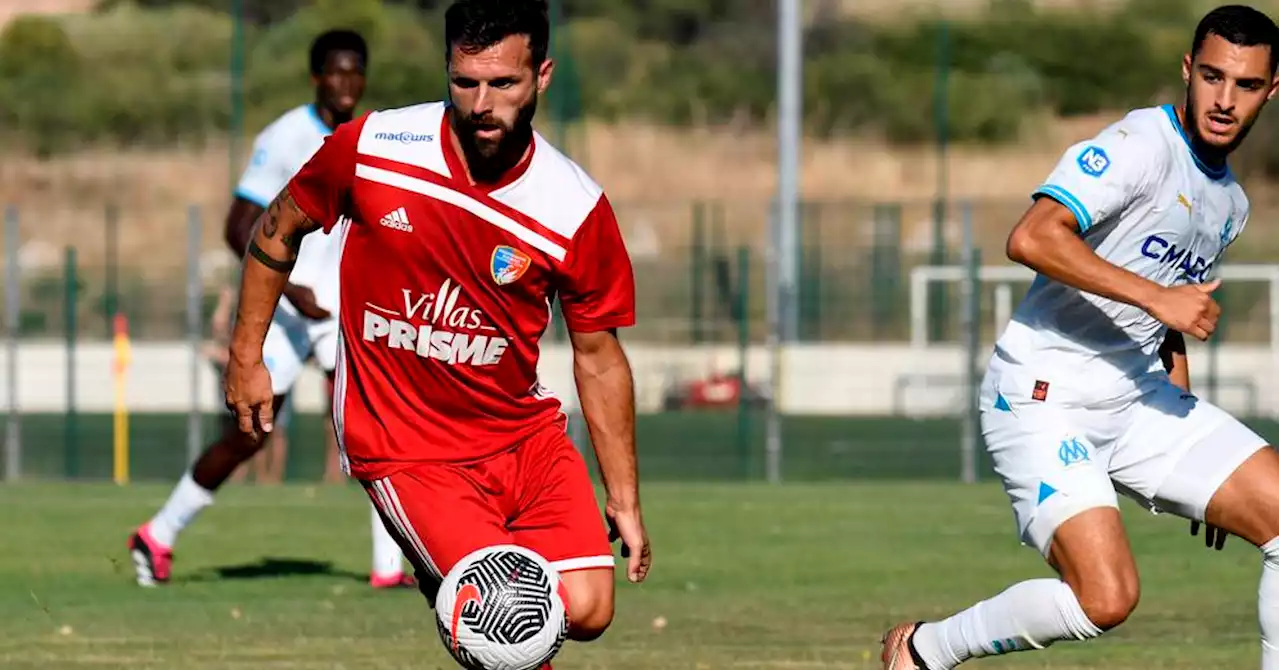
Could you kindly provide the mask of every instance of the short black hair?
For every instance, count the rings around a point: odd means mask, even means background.
[[[325,64],[330,54],[336,52],[348,51],[356,53],[360,58],[362,66],[367,66],[368,58],[367,44],[360,34],[352,30],[338,29],[328,31],[318,36],[312,43],[309,56],[310,72],[314,75],[322,75]]]
[[[450,59],[455,47],[466,53],[475,53],[492,46],[513,35],[528,35],[534,68],[539,67],[547,58],[550,30],[546,0],[456,0],[445,13],[445,38],[446,62]]]
[[[1235,45],[1249,47],[1262,45],[1269,47],[1271,72],[1275,75],[1278,63],[1277,43],[1278,33],[1277,23],[1264,13],[1254,8],[1243,5],[1224,5],[1213,10],[1204,16],[1197,26],[1194,36],[1191,53],[1194,58],[1209,35],[1216,35]]]

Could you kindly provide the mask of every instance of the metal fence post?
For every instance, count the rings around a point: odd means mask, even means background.
[[[933,265],[944,265],[947,261],[947,246],[945,232],[949,212],[948,199],[949,184],[948,159],[950,97],[949,90],[950,48],[949,25],[947,21],[942,21],[938,35],[933,98],[937,179],[934,203],[932,242],[929,261]],[[929,341],[941,341],[945,336],[949,298],[947,284],[941,283],[931,294],[929,306],[930,330]]]
[[[111,203],[106,206],[104,214],[105,220],[105,293],[103,303],[103,319],[106,336],[110,339],[114,337],[113,320],[119,310],[119,209],[115,203]]]
[[[875,288],[871,294],[872,316],[871,328],[875,339],[881,339],[892,333],[897,325],[896,319],[900,316],[903,297],[900,292],[902,259],[901,242],[901,203],[879,203],[873,207],[873,239],[872,284]]]
[[[692,220],[691,267],[690,305],[691,315],[691,338],[693,344],[701,344],[703,339],[703,323],[704,267],[706,255],[705,204],[702,200],[693,204]]]
[[[780,295],[779,324],[782,330],[780,337],[788,344],[796,342],[798,325],[799,225],[800,165],[803,136],[804,22],[800,0],[780,0],[777,4],[777,123],[778,161],[777,208],[778,232],[775,242],[779,248],[776,281]]]
[[[186,294],[187,331],[190,359],[190,405],[187,426],[187,444],[188,464],[193,463],[200,454],[202,446],[202,414],[200,406],[200,344],[202,337],[202,306],[203,290],[200,268],[201,233],[201,214],[199,206],[191,205],[188,209],[188,245],[187,256],[188,266]]]
[[[965,201],[962,205],[963,243],[962,252],[964,261],[965,275],[961,290],[962,314],[964,346],[962,371],[964,406],[962,414],[961,455],[961,478],[964,483],[974,483],[977,479],[978,395],[977,361],[980,332],[978,304],[980,300],[978,278],[980,255],[974,239],[971,203]]]
[[[737,260],[737,280],[736,311],[738,335],[739,363],[737,373],[738,395],[737,437],[744,479],[750,479],[753,471],[750,429],[750,413],[747,370],[750,350],[749,285],[750,249],[745,244],[738,247]]]
[[[766,345],[769,364],[769,396],[767,404],[765,438],[766,464],[766,480],[771,483],[781,483],[781,453],[782,449],[781,420],[778,409],[782,383],[782,304],[783,299],[779,278],[780,262],[778,244],[780,226],[779,222],[777,201],[775,201],[768,223],[768,239],[764,248],[765,266],[765,292],[767,319]]]
[[[19,252],[20,240],[18,211],[16,206],[10,205],[5,208],[4,230],[5,252],[5,316],[7,343],[7,380],[8,409],[5,439],[5,480],[13,483],[21,478],[22,455],[21,442],[21,421],[18,378],[18,339],[20,335],[20,281]]]
[[[76,358],[78,283],[77,255],[75,247],[69,246],[65,248],[64,287],[64,331],[66,351],[66,388],[64,434],[64,473],[67,478],[76,478],[79,474],[78,444],[77,389]]]

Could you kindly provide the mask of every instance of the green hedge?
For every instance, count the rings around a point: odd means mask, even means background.
[[[925,14],[872,24],[832,15],[814,23],[806,35],[805,107],[807,127],[814,134],[872,133],[903,143],[930,141],[939,136],[935,94],[941,87],[939,63],[946,60],[946,136],[956,142],[1008,142],[1021,136],[1029,119],[1123,109],[1176,98],[1180,91],[1179,62],[1203,3],[1198,0],[1133,0],[1116,13],[1036,10],[1028,0],[993,0],[991,12],[946,23]],[[45,154],[90,142],[146,143],[195,142],[226,131],[232,123],[229,64],[232,29],[227,0],[145,0],[144,5],[112,0],[99,13],[62,20],[26,16],[10,23],[0,36],[0,112],[0,127],[17,130],[14,138]],[[613,120],[631,116],[672,124],[768,125],[775,101],[775,39],[771,4],[752,0],[560,0],[564,25],[557,31],[562,67],[548,110],[573,119],[581,115]],[[310,94],[305,60],[308,43],[317,32],[335,25],[357,26],[369,36],[373,53],[366,107],[384,107],[443,97],[446,85],[441,59],[441,0],[398,2],[371,0],[265,0],[247,28],[246,129],[258,128]],[[1275,174],[1275,151],[1251,151],[1245,167]],[[1258,133],[1275,138],[1275,109],[1271,110]]]

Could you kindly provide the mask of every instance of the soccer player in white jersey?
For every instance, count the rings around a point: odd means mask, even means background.
[[[1059,641],[1095,638],[1124,621],[1138,604],[1139,579],[1118,508],[1117,489],[1146,505],[1243,538],[1261,549],[1263,566],[1258,605],[1264,670],[1276,670],[1278,605],[1277,536],[1280,532],[1280,476],[1276,449],[1227,413],[1194,395],[1188,385],[1183,333],[1204,341],[1213,334],[1220,310],[1211,296],[1222,252],[1244,229],[1250,206],[1225,161],[1276,92],[1277,25],[1264,14],[1243,6],[1222,6],[1203,17],[1182,65],[1187,94],[1182,105],[1135,110],[1093,138],[1069,148],[1009,237],[1008,256],[1039,274],[995,348],[980,394],[982,435],[1010,499],[1022,542],[1039,550],[1060,578],[1027,580],[941,622],[900,624],[885,634],[882,661],[887,670],[945,670],[974,658],[1043,648]]]
[[[238,185],[226,222],[226,241],[239,258],[245,255],[256,219],[338,125],[350,121],[364,91],[367,45],[355,31],[333,30],[316,37],[309,54],[310,69],[315,89],[315,102],[288,111],[262,131],[255,140],[251,160]],[[298,248],[298,261],[274,315],[262,353],[270,371],[277,412],[292,388],[305,362],[313,357],[332,382],[337,351],[338,253],[337,236],[310,236]],[[172,553],[179,532],[213,501],[214,494],[239,465],[253,456],[264,444],[238,431],[233,417],[227,414],[221,437],[209,446],[180,481],[163,507],[131,536],[129,543],[140,586],[168,582],[171,573]],[[403,570],[403,555],[372,506],[373,560],[370,581],[375,588],[411,586],[415,583]]]

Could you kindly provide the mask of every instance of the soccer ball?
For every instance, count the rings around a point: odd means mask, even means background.
[[[535,670],[555,656],[566,638],[568,623],[565,605],[560,594],[559,574],[543,557],[532,551],[513,545],[495,545],[478,550],[461,559],[443,579],[436,600],[436,615],[439,634],[446,647],[458,663],[469,670]]]

